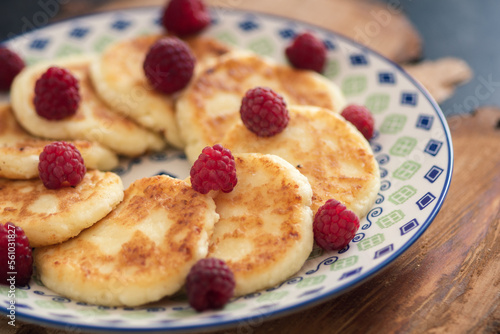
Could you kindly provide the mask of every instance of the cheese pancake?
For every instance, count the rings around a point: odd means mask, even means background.
[[[212,197],[195,192],[186,182],[165,176],[156,176],[135,181],[126,191],[123,202],[105,218],[73,239],[59,245],[36,249],[34,255],[34,261],[44,285],[57,293],[75,300],[94,304],[112,306],[135,306],[158,300],[174,293],[182,287],[190,269],[197,261],[207,255],[209,241],[215,224],[219,217],[215,210],[215,205]]]
[[[162,149],[166,143],[159,135],[149,131],[127,118],[115,112],[103,103],[96,93],[91,83],[89,72],[89,66],[97,59],[91,55],[81,55],[44,62],[25,68],[14,80],[11,91],[11,102],[17,121],[30,133],[36,136],[59,140],[88,140],[97,142],[103,146],[119,154],[127,156],[137,156],[149,151]],[[37,115],[33,102],[35,82],[51,66],[57,66],[67,68],[79,81],[81,100],[77,112],[73,115],[62,120],[50,121]]]
[[[45,146],[53,142],[52,141],[40,139],[30,135],[18,124],[9,105],[0,105],[0,177],[14,179],[25,179],[38,178],[38,170],[39,156]],[[69,141],[76,146],[82,155],[87,169],[111,170],[118,165],[118,158],[114,153],[98,144],[87,141]]]
[[[175,95],[168,95],[155,90],[144,74],[143,65],[145,57],[151,46],[166,35],[148,35],[129,39],[115,43],[106,49],[100,57],[91,67],[91,75],[97,91],[104,101],[114,109],[136,121],[143,126],[163,134],[169,143],[178,148],[183,148],[184,145],[179,133],[175,118],[174,105]],[[203,63],[211,61],[229,50],[226,46],[208,37],[192,37],[185,40],[195,56],[197,63],[194,69],[199,69]]]
[[[312,250],[313,242],[311,201],[312,191],[308,181],[296,168],[281,158],[273,155],[251,154],[234,154],[238,181],[232,192],[226,193],[219,192],[214,198],[220,219],[216,226],[210,244],[208,256],[223,259],[234,273],[236,285],[234,295],[242,295],[273,286],[299,271]]]
[[[287,104],[314,105],[326,108],[338,113],[345,103],[342,95],[336,85],[324,77],[312,71],[300,70],[284,65],[280,65],[270,60],[247,51],[233,51],[221,57],[214,65],[207,68],[194,79],[180,97],[176,105],[176,114],[181,134],[186,144],[185,150],[189,161],[194,162],[205,146],[210,146],[218,143],[229,129],[236,123],[240,122],[240,109],[241,101],[247,90],[260,86],[269,87],[283,96]]]
[[[79,234],[84,229],[89,227],[107,215],[123,199],[123,187],[121,179],[113,172],[88,171],[77,187],[65,187],[58,189],[47,189],[39,179],[33,180],[16,180],[0,179],[0,224],[10,221],[24,230],[29,240],[31,247],[38,247],[60,243]]]
[[[380,186],[380,178],[378,165],[368,142],[358,130],[341,116],[323,108],[308,106],[289,106],[290,120],[288,126],[280,133],[272,137],[259,137],[250,131],[241,123],[236,124],[227,134],[221,144],[235,153],[248,152],[257,152],[269,154],[275,154],[283,158],[299,169],[301,173],[307,177],[313,190],[313,201],[312,208],[314,212],[329,199],[333,198],[343,203],[360,217],[364,217],[373,205]]]

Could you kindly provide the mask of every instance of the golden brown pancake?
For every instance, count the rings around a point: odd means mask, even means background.
[[[103,100],[115,110],[133,119],[143,126],[163,134],[169,143],[179,148],[183,147],[184,145],[179,133],[175,118],[174,101],[178,94],[168,95],[155,90],[144,74],[143,65],[145,57],[151,46],[166,35],[146,35],[117,42],[106,49],[100,58],[91,66],[91,75],[97,91]],[[221,55],[229,51],[228,47],[208,37],[193,37],[185,40],[195,56],[197,62],[196,69],[201,68],[203,64],[212,61]]]
[[[240,116],[239,112],[242,98],[248,90],[260,86],[269,87],[283,96],[287,104],[310,105],[316,105],[337,112],[341,109],[345,102],[340,90],[330,81],[322,76],[312,71],[298,70],[288,66],[281,65],[252,53],[238,50],[229,53],[219,58],[215,64],[206,68],[194,78],[178,100],[176,106],[176,114],[181,134],[186,144],[186,153],[189,160],[194,162],[205,146],[210,146],[220,141],[228,130],[236,123],[240,122]]]
[[[9,221],[23,228],[32,247],[38,247],[60,243],[77,235],[84,229],[91,226],[109,213],[123,199],[123,186],[120,178],[115,173],[95,171],[88,171],[82,181],[75,187],[67,187],[54,190],[46,189],[41,180],[16,180],[0,179],[0,223],[4,224]]]
[[[129,156],[136,156],[152,150],[161,150],[166,143],[159,135],[149,131],[127,118],[115,112],[102,102],[95,91],[90,79],[89,70],[90,64],[97,60],[93,55],[80,55],[67,58],[63,58],[52,61],[42,62],[24,69],[14,80],[11,91],[11,97],[12,105],[16,118],[23,128],[33,135],[45,138],[61,140],[88,140],[97,142],[103,146],[119,154]],[[77,111],[73,116],[57,121],[50,121],[37,115],[33,102],[35,82],[50,66],[57,66],[67,68],[79,81],[81,100]]]
[[[0,105],[0,177],[15,179],[25,179],[38,178],[38,168],[39,156],[45,146],[53,142],[52,141],[40,139],[30,135],[18,124],[9,105]],[[82,155],[87,169],[110,170],[118,165],[118,157],[112,152],[93,142],[80,140],[76,141],[71,141],[78,149]]]
[[[60,294],[79,301],[101,305],[117,306],[121,305],[134,306],[158,300],[167,295],[171,295],[181,288],[192,265],[207,254],[209,240],[218,217],[213,199],[207,195],[203,195],[195,191],[183,181],[164,176],[156,176],[135,181],[126,191],[123,202],[105,218],[76,237],[62,244],[34,250],[34,259],[42,281],[47,287]]]
[[[241,123],[236,124],[227,134],[222,141],[222,145],[229,149],[234,153],[249,152],[256,152],[278,155],[297,167],[300,172],[308,178],[313,191],[313,202],[312,207],[313,213],[329,199],[333,198],[345,204],[347,208],[353,211],[361,218],[369,211],[373,204],[380,186],[380,178],[378,165],[373,155],[370,145],[359,131],[341,116],[326,109],[309,106],[289,106],[290,118],[288,126],[280,133],[274,136],[265,138],[259,137],[250,131]]]
[[[223,259],[234,273],[236,285],[234,295],[242,295],[275,285],[297,272],[302,266],[311,252],[313,243],[311,200],[312,191],[308,181],[297,169],[281,158],[273,155],[255,154],[234,154],[235,158],[238,183],[231,193],[218,193],[214,198],[220,219],[216,226],[210,245],[208,256]]]

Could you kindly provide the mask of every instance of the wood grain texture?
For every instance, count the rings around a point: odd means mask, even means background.
[[[309,310],[260,324],[242,323],[235,328],[217,333],[272,333],[276,332],[297,333],[481,333],[500,333],[500,129],[495,126],[500,120],[500,109],[484,108],[469,116],[456,116],[449,119],[452,134],[455,156],[455,166],[449,193],[439,214],[421,238],[383,272],[348,293]]]

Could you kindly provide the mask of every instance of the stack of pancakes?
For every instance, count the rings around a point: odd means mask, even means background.
[[[11,221],[25,230],[33,248],[37,272],[44,284],[56,292],[79,301],[110,306],[134,306],[158,300],[181,289],[192,265],[202,258],[209,256],[224,259],[235,275],[237,296],[278,284],[299,271],[313,247],[312,219],[315,212],[328,198],[337,198],[362,218],[372,206],[379,187],[378,167],[368,143],[360,133],[339,114],[345,103],[339,89],[331,82],[315,72],[294,69],[246,51],[232,49],[207,37],[194,37],[186,40],[197,60],[194,77],[184,90],[173,95],[164,95],[154,90],[143,73],[142,64],[148,48],[163,35],[151,35],[121,41],[111,46],[100,55],[85,55],[36,64],[23,70],[12,84],[11,104],[0,108],[0,197],[1,223]],[[136,181],[124,191],[120,178],[109,170],[117,166],[118,156],[132,157],[163,149],[167,144],[185,150],[189,162],[194,162],[203,148],[219,143],[230,149],[235,157],[238,183],[232,192],[201,194],[191,188],[189,182],[162,176],[147,177]],[[76,114],[61,121],[48,121],[37,115],[33,103],[35,82],[49,66],[66,67],[79,80],[81,101]],[[289,126],[281,133],[271,138],[259,138],[244,127],[239,116],[239,107],[245,91],[258,86],[270,87],[285,98],[290,114]],[[37,174],[38,156],[44,146],[54,140],[72,141],[81,152],[88,169],[85,179],[76,187],[53,190],[45,189]]]

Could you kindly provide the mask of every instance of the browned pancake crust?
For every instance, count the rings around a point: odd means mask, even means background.
[[[233,127],[221,143],[235,152],[256,152],[281,156],[290,163],[298,168],[300,172],[308,178],[313,190],[313,203],[311,207],[314,212],[331,197],[340,201],[352,210],[366,194],[376,192],[379,176],[379,169],[369,145],[356,130],[341,117],[327,110],[321,109],[309,111],[296,111],[293,106],[289,108],[290,114],[290,120],[286,129],[276,136],[265,138],[257,136],[240,123]],[[358,215],[363,216],[366,212],[355,210]]]
[[[267,79],[273,80],[278,79],[282,94],[286,94],[289,104],[306,105],[314,105],[334,111],[337,107],[333,105],[331,93],[323,89],[314,89],[318,83],[311,75],[309,71],[298,70],[291,67],[280,65],[272,66],[260,57],[248,57],[243,61],[239,58],[227,58],[206,69],[205,71],[195,78],[190,88],[184,96],[194,107],[194,113],[191,118],[199,124],[203,124],[203,135],[207,143],[216,143],[221,140],[225,133],[234,123],[239,122],[240,114],[237,112],[221,116],[207,114],[204,101],[222,92],[228,92],[243,97],[249,88],[241,83],[257,73]],[[214,75],[214,72],[225,73],[225,76]]]
[[[150,284],[152,289],[174,288],[173,293],[180,287],[190,267],[200,256],[200,239],[208,243],[206,232],[211,235],[213,226],[207,226],[207,214],[215,215],[215,206],[209,207],[206,196],[195,191],[183,181],[164,176],[156,176],[135,181],[125,192],[124,200],[106,217],[92,227],[83,232],[76,238],[62,244],[37,250],[36,255],[36,263],[40,267],[42,278],[47,277],[54,284],[54,279],[64,281],[63,276],[72,277],[74,281],[64,285],[76,285],[69,290],[84,295],[84,291],[93,291],[88,294],[95,298],[99,291],[108,291],[132,288],[142,290],[145,294]],[[142,231],[138,225],[156,228],[161,222],[161,215],[170,222],[164,234],[160,235],[156,230]],[[114,302],[99,300],[104,304],[117,305],[122,304],[115,299],[121,296],[115,296]],[[169,286],[171,277],[179,277],[178,281]],[[116,245],[116,239],[126,238],[124,243]],[[99,236],[100,243],[95,243],[94,236]],[[83,296],[72,296],[80,300],[86,300]],[[166,294],[153,296],[159,300]],[[110,251],[109,247],[115,247],[118,251]],[[213,225],[213,220],[208,220]]]
[[[102,197],[107,198],[106,190],[110,190],[110,185],[121,184],[119,177],[111,173],[104,173],[97,171],[88,171],[77,187],[66,187],[54,190],[45,188],[41,180],[16,180],[0,179],[0,223],[5,223],[9,221],[23,228],[29,240],[32,247],[36,247],[60,243],[76,235],[82,230],[90,226],[106,215],[119,200],[114,201],[101,210],[102,214],[94,219],[88,217],[80,219],[80,216],[93,216],[87,212],[79,212],[86,210],[92,211],[95,207],[86,207],[88,201],[101,201]]]

